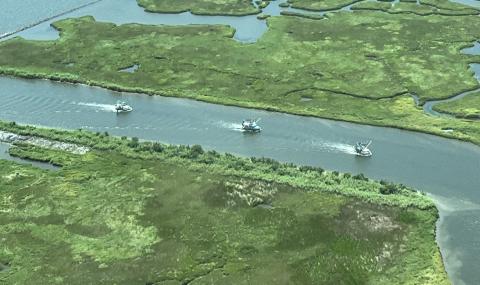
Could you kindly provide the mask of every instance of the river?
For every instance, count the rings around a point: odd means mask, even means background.
[[[432,194],[440,210],[441,216],[438,226],[438,240],[450,278],[456,284],[480,284],[480,194],[480,148],[471,144],[413,132],[269,112],[210,104],[183,99],[122,93],[86,86],[51,82],[43,80],[28,80],[0,77],[0,119],[45,126],[72,129],[82,128],[94,131],[106,131],[114,135],[125,135],[177,144],[200,144],[206,148],[248,156],[264,156],[295,163],[319,166],[333,170],[355,173],[363,173],[372,178],[389,180],[409,185]],[[106,0],[67,15],[76,16],[91,12],[106,15],[102,20],[119,19],[125,15],[137,13],[138,9],[130,11],[133,0]],[[373,139],[374,156],[370,158],[359,158],[352,153],[352,146],[357,140]],[[254,135],[242,133],[239,129],[241,120],[248,117],[262,119],[260,123],[264,129],[262,133]],[[113,105],[118,100],[126,100],[136,109],[131,113],[117,115],[113,110]],[[46,35],[52,32],[47,22],[21,33],[32,37]],[[28,11],[39,14],[26,20],[20,19],[16,28],[41,18],[40,13],[50,17],[37,2],[32,0],[30,5],[39,5],[39,11],[32,9]],[[141,13],[145,23],[150,17],[174,19],[182,14],[170,15]],[[6,5],[13,5],[13,0],[0,3],[0,10]],[[247,41],[256,39],[247,35],[243,40]],[[57,13],[56,9],[47,9],[49,13]],[[86,1],[76,1],[78,5],[84,5]],[[1,31],[4,19],[0,17]],[[240,19],[252,16],[236,17]],[[236,37],[241,38],[237,31]]]

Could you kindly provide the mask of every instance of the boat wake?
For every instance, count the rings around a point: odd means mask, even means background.
[[[325,142],[317,143],[314,142],[313,145],[314,145],[321,148],[322,149],[330,152],[343,153],[347,154],[356,155],[356,153],[354,149],[354,146],[348,144],[342,143]]]
[[[221,121],[216,124],[222,128],[223,128],[235,131],[243,132],[242,125],[238,123],[234,123],[222,121]]]
[[[105,104],[91,103],[85,103],[81,102],[76,104],[79,104],[77,105],[85,106],[93,108],[98,112],[100,111],[109,112],[116,112],[115,107],[114,105]]]

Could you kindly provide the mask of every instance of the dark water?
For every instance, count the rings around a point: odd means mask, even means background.
[[[11,146],[11,145],[4,143],[0,142],[0,159],[3,159],[17,162],[18,163],[30,165],[40,168],[48,170],[58,170],[61,168],[48,163],[46,163],[35,161],[14,157],[9,155],[8,150]]]
[[[301,164],[318,165],[329,169],[357,173],[363,173],[373,178],[390,180],[407,184],[432,194],[441,210],[441,219],[438,228],[438,238],[449,275],[455,284],[480,284],[480,148],[469,144],[422,134],[392,129],[366,126],[319,119],[207,104],[188,100],[116,93],[96,88],[55,83],[39,80],[30,81],[0,77],[0,119],[39,125],[72,129],[81,128],[97,131],[107,131],[112,134],[133,136],[177,144],[201,144],[207,148],[249,156],[265,156]],[[171,15],[146,13],[136,5],[134,0],[104,0],[96,4],[62,17],[93,15],[99,20],[119,23],[169,24],[174,25],[197,24],[227,24],[237,29],[235,39],[245,42],[255,41],[268,29],[264,21],[257,20],[255,15],[243,17],[225,17],[197,16],[185,13]],[[68,1],[26,0],[21,1],[1,0],[0,5],[0,34],[10,31],[92,1],[72,0]],[[55,39],[58,35],[47,22],[19,34],[25,37],[37,39]],[[372,139],[374,156],[365,160],[353,155],[352,146],[357,140]],[[265,131],[257,135],[244,134],[239,130],[241,119],[262,117],[261,123]],[[112,105],[118,100],[128,101],[134,108],[133,113],[116,115]],[[277,5],[285,0],[279,0],[270,5],[265,14],[278,15],[281,9]],[[464,0],[478,6],[478,2]]]

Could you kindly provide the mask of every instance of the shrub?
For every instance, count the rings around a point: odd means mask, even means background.
[[[236,170],[244,170],[246,165],[244,161],[239,159],[235,159],[237,160],[234,160],[229,163],[232,168]]]
[[[152,147],[151,147],[154,152],[163,152],[164,148],[163,145],[157,142],[156,142],[154,143],[153,143]]]
[[[207,152],[208,155],[213,157],[218,158],[221,156],[218,152],[214,150],[211,150]]]
[[[397,185],[390,183],[385,183],[387,184],[383,185],[382,186],[380,189],[380,193],[386,195],[394,194],[400,192],[400,190]]]
[[[309,171],[313,172],[315,171],[315,167],[309,166],[300,166],[299,169],[301,172],[309,172]]]
[[[204,153],[204,152],[203,148],[199,145],[193,145],[190,149],[190,155],[188,155],[192,158],[196,158]]]
[[[129,141],[127,145],[132,148],[137,148],[139,145],[139,141],[138,137],[133,137],[130,142]]]
[[[365,174],[361,173],[356,175],[355,176],[354,174],[353,179],[364,181],[368,181],[368,178],[363,175]]]

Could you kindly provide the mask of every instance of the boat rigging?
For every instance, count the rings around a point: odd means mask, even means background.
[[[118,101],[114,106],[117,113],[122,112],[129,112],[133,111],[133,108],[126,103],[127,102]]]
[[[262,129],[257,123],[261,120],[259,119],[254,120],[250,119],[245,119],[247,120],[243,120],[242,125],[242,130],[250,132],[260,132]]]
[[[357,156],[369,157],[372,156],[372,152],[370,151],[368,147],[371,145],[372,141],[370,141],[366,143],[364,142],[357,142],[354,147],[355,152]]]

